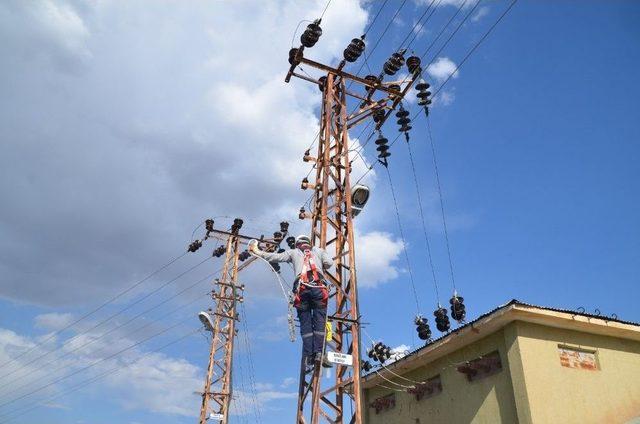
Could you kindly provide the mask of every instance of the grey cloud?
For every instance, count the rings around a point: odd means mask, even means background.
[[[156,2],[103,2],[97,3],[46,1],[37,3],[13,1],[0,5],[1,60],[0,79],[0,193],[3,202],[0,211],[0,296],[17,301],[56,306],[96,304],[183,250],[194,227],[205,218],[216,215],[240,216],[268,221],[295,220],[296,207],[307,197],[296,185],[307,169],[299,157],[316,132],[317,89],[309,84],[282,84],[292,28],[323,1],[310,7],[296,2],[276,3],[257,12],[250,3],[222,9],[208,2],[172,3],[172,8],[158,7]],[[341,8],[327,11],[327,35],[313,52],[326,60],[364,26],[366,14],[355,1]],[[254,223],[255,231],[272,232],[272,226]]]

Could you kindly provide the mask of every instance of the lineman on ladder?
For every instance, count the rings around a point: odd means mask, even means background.
[[[249,250],[254,254],[270,262],[288,262],[292,264],[296,278],[293,289],[295,295],[294,302],[300,324],[300,330],[303,343],[303,354],[307,366],[312,367],[315,361],[320,361],[325,368],[333,366],[323,356],[323,352],[326,324],[328,289],[322,271],[333,266],[333,260],[325,250],[311,245],[310,237],[302,234],[296,238],[295,244],[296,248],[279,253],[270,253],[260,250],[256,243],[249,245]]]

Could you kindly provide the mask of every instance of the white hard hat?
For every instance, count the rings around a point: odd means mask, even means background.
[[[299,234],[296,238],[296,245],[301,244],[311,244],[311,242],[310,237],[304,234],[300,235]]]

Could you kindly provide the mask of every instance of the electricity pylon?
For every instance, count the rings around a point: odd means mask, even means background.
[[[315,182],[310,182],[303,178],[302,188],[313,190],[312,209],[308,212],[301,208],[300,219],[310,218],[312,222],[312,242],[334,255],[335,271],[326,270],[324,274],[332,289],[327,318],[335,327],[330,341],[326,342],[326,350],[337,353],[341,363],[336,363],[335,380],[328,383],[321,379],[321,369],[317,364],[312,371],[305,370],[304,357],[301,362],[297,418],[297,424],[307,424],[306,417],[310,417],[311,424],[316,424],[320,422],[362,424],[362,404],[360,360],[361,341],[352,210],[352,197],[350,148],[348,129],[373,116],[376,130],[380,128],[409,90],[420,73],[419,58],[412,58],[411,74],[402,81],[382,82],[382,75],[363,78],[347,73],[343,69],[346,64],[349,47],[345,52],[345,59],[336,67],[328,66],[303,57],[304,47],[290,50],[290,68],[286,78],[286,83],[293,76],[318,84],[322,92],[322,105],[317,156],[313,158],[308,150],[303,157],[306,162],[315,162]],[[296,68],[300,63],[326,72],[326,76],[317,79],[296,72]],[[359,104],[351,114],[347,110],[347,96],[354,98]],[[346,89],[346,85],[347,80],[364,90],[364,95]],[[348,416],[345,407],[350,399],[354,403]],[[399,67],[397,58],[392,66],[398,68],[405,62],[403,57]],[[381,92],[383,97],[374,100]],[[352,44],[359,43],[355,38]],[[396,54],[402,56],[403,51]]]
[[[236,307],[238,302],[244,301],[243,295],[244,285],[238,283],[238,273],[252,262],[254,258],[248,256],[247,252],[240,252],[240,246],[247,243],[252,239],[257,239],[265,251],[273,251],[278,249],[280,244],[287,232],[288,223],[284,222],[280,224],[281,231],[274,233],[274,238],[266,239],[262,236],[258,238],[241,235],[239,231],[243,223],[241,219],[235,219],[230,232],[213,229],[213,222],[208,226],[205,240],[213,234],[226,238],[226,247],[224,253],[224,263],[220,277],[213,281],[215,286],[211,293],[215,306],[207,312],[213,321],[210,329],[212,337],[210,348],[208,368],[202,398],[199,423],[206,424],[207,420],[212,419],[227,424],[229,419],[230,406],[233,392],[232,379],[232,367],[235,336],[237,332],[235,327],[239,317]],[[214,252],[214,256],[222,256],[222,251]],[[239,266],[239,260],[248,259],[245,263]]]

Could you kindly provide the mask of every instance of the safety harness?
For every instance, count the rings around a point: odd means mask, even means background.
[[[320,288],[323,293],[323,302],[326,302],[328,298],[328,291],[327,286],[321,277],[312,255],[311,248],[308,246],[301,246],[304,255],[303,264],[301,271],[294,286],[294,306],[298,307],[301,301],[300,294],[306,289]]]
[[[316,287],[321,284],[321,280],[318,274],[317,268],[315,263],[312,257],[310,248],[303,251],[304,257],[302,269],[299,278],[301,284],[312,287]],[[312,275],[312,279],[308,278],[310,273]]]

